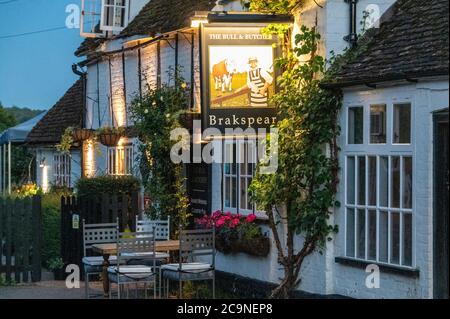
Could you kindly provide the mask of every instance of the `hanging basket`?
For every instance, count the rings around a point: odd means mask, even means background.
[[[98,138],[100,143],[105,146],[110,147],[116,147],[119,142],[122,136],[120,134],[114,133],[103,133],[98,136]]]
[[[93,138],[94,134],[94,131],[89,129],[81,128],[75,128],[73,131],[72,135],[74,142],[79,142]]]

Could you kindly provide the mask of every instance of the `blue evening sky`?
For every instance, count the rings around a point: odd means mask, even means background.
[[[8,36],[48,29],[65,27],[65,22],[68,15],[65,11],[68,4],[75,4],[80,5],[81,0],[0,0],[0,100],[5,107],[16,105],[20,107],[29,107],[35,109],[47,109],[53,106],[65,92],[78,78],[71,70],[72,63],[81,61],[72,54],[83,39],[79,36],[79,29],[71,29],[65,28],[53,31],[17,37],[4,38]]]

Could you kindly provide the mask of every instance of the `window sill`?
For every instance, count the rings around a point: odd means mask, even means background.
[[[419,269],[415,268],[410,268],[401,266],[391,265],[380,263],[373,261],[369,261],[357,259],[346,257],[335,257],[335,262],[344,265],[357,268],[365,269],[369,265],[374,264],[378,266],[382,272],[394,274],[412,278],[418,278],[420,274]]]

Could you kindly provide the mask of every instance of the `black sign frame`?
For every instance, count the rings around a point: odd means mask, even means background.
[[[261,34],[261,29],[271,23],[246,23],[242,22],[236,23],[220,23],[214,23],[202,24],[200,28],[200,52],[201,92],[202,118],[202,125],[203,129],[212,128],[217,128],[223,133],[228,129],[232,129],[241,128],[243,131],[250,127],[256,130],[260,128],[269,128],[277,122],[277,110],[275,106],[269,107],[228,107],[212,108],[210,104],[210,72],[209,49],[209,45],[222,45],[219,40],[213,40],[207,39],[209,29],[216,28],[224,29],[223,33],[231,32],[235,34],[245,33],[235,31],[248,30],[258,30],[258,32],[252,32],[246,34]],[[242,45],[249,46],[253,45],[257,46],[266,45],[271,45],[273,49],[273,61],[282,56],[282,50],[276,35],[272,35],[270,39],[247,40],[237,39],[227,41],[226,45],[233,46]],[[274,91],[277,92],[278,88],[277,78],[281,75],[280,70],[274,66],[273,83]],[[215,125],[211,125],[210,120],[211,115],[216,116],[217,121]],[[219,119],[223,120],[219,125]],[[248,124],[253,121],[252,125]]]

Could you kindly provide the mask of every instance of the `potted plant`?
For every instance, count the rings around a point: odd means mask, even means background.
[[[84,128],[73,128],[72,131],[72,136],[74,141],[79,142],[93,138],[94,134],[94,131],[90,129]]]
[[[112,147],[117,146],[117,145],[119,141],[125,134],[125,129],[122,127],[117,128],[106,126],[108,127],[103,127],[97,130],[97,134],[99,142],[105,146]]]
[[[238,214],[224,213],[217,211],[210,216],[206,215],[196,221],[198,226],[205,228],[216,227],[216,236],[215,241],[217,250],[225,254],[236,253],[245,253],[253,256],[264,257],[268,255],[270,251],[270,241],[269,237],[263,234],[259,225],[256,224],[256,215],[252,214],[247,216],[243,216]]]
[[[65,271],[64,267],[65,265],[61,257],[54,257],[49,260],[48,265],[49,270],[53,272],[55,281],[56,280],[65,280]]]

